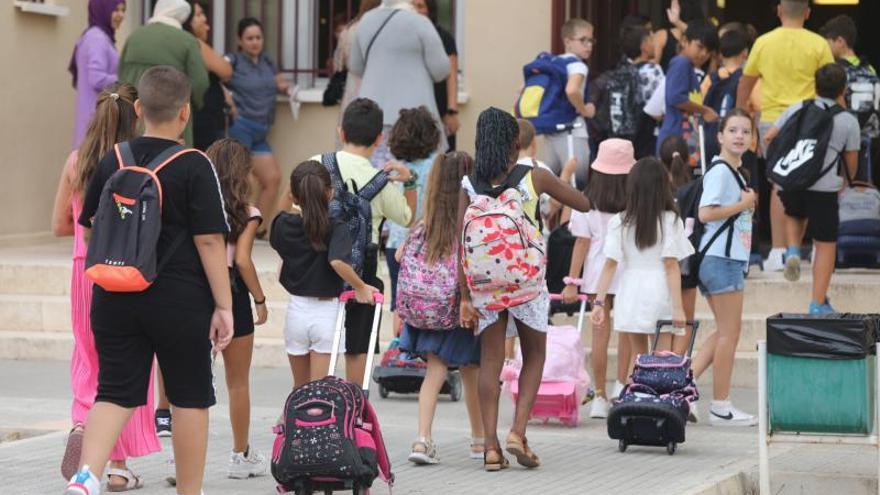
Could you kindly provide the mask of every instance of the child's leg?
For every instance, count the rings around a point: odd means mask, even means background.
[[[707,300],[716,322],[716,330],[714,331],[703,340],[699,349],[694,356],[692,367],[694,371],[694,375],[695,379],[699,379],[708,367],[712,365],[718,343],[719,332],[717,328],[718,314],[716,308],[714,298],[707,296]]]
[[[460,372],[462,381],[465,403],[467,409],[471,432],[471,438],[480,439],[484,437],[484,429],[480,417],[480,408],[478,390],[478,382],[479,366],[465,366],[460,368]]]
[[[647,354],[649,347],[649,335],[641,333],[626,333],[628,339],[630,344],[631,354],[631,363],[634,364],[635,360],[639,354]]]
[[[519,394],[517,398],[514,420],[511,431],[524,438],[527,424],[541,381],[546,353],[546,333],[535,330],[518,320],[514,320],[516,324],[521,343],[521,348],[523,356],[523,363],[518,381],[519,389]]]
[[[296,388],[310,381],[311,380],[310,357],[308,354],[302,355],[288,355],[289,362],[293,376],[294,388]]]
[[[100,401],[95,403],[89,413],[82,444],[82,452],[80,458],[80,467],[88,465],[98,480],[102,479],[102,474],[111,452],[120,434],[134,412],[134,408],[126,408],[107,402]]]
[[[173,412],[174,421],[178,432],[183,431],[185,435],[173,435],[173,441],[177,486],[178,493],[184,495],[197,495],[201,494],[206,459],[208,435],[208,409],[186,408],[174,407]]]
[[[682,301],[685,314],[686,320],[693,321],[695,317],[695,308],[696,302],[697,288],[691,289],[682,289]],[[673,337],[672,351],[679,355],[683,355],[687,352],[692,334],[694,330],[692,327],[688,326],[684,335]]]
[[[715,400],[727,400],[729,396],[735,355],[741,328],[743,304],[743,291],[727,293],[710,296],[713,300],[718,329],[718,337],[713,360],[714,369],[713,378],[713,394]]]
[[[274,218],[274,209],[277,203],[281,180],[281,173],[274,155],[270,153],[252,154],[253,174],[257,179],[261,187],[257,202],[257,206],[265,218]],[[269,229],[267,224],[262,230],[262,233]]]
[[[317,380],[326,377],[329,371],[330,358],[330,354],[310,351],[309,356],[309,376],[311,381]]]
[[[630,342],[626,335],[626,334],[618,332],[618,352],[617,375],[617,380],[623,384],[627,383],[630,373],[631,365],[633,358]]]
[[[229,395],[229,412],[233,435],[233,452],[244,453],[248,448],[250,416],[249,373],[252,359],[254,334],[250,334],[234,338],[223,353],[227,387]]]
[[[160,409],[169,410],[171,406],[166,395],[165,390],[165,386],[164,377],[161,368],[158,366],[156,366],[156,373],[157,395],[157,402],[156,409]]]
[[[497,429],[500,391],[499,378],[504,362],[504,344],[508,315],[506,311],[500,314],[498,320],[480,333],[481,352],[481,365],[479,369],[478,386],[480,405],[480,412],[485,433],[486,446],[490,448],[496,448],[499,444],[497,436]]]
[[[606,324],[601,327],[592,324],[592,345],[590,359],[593,376],[595,392],[597,397],[607,398],[605,387],[607,383],[607,369],[608,349],[612,324],[610,320],[611,316],[611,311],[609,307],[604,308]]]
[[[779,191],[777,187],[773,186],[771,193],[770,209],[772,249],[784,249],[787,247],[786,218],[783,204],[779,195]]]
[[[815,255],[812,269],[813,275],[812,300],[817,303],[824,304],[827,299],[827,295],[836,261],[836,242],[823,242],[814,240],[813,245],[814,245]]]
[[[418,401],[418,436],[431,440],[432,436],[432,425],[435,413],[439,393],[445,382],[447,371],[447,366],[437,355],[430,353],[427,356],[427,368],[426,375],[420,389]]]

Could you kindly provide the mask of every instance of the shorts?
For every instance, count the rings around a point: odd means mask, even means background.
[[[376,306],[368,304],[360,304],[354,301],[350,301],[346,305],[345,325],[346,329],[346,354],[364,354],[368,353],[370,336]],[[378,245],[370,244],[366,249],[363,266],[363,281],[384,293],[384,283],[376,276],[378,267]],[[379,353],[379,343],[377,338],[373,353]],[[379,324],[381,325],[381,318]]]
[[[779,195],[785,210],[785,214],[790,217],[807,220],[807,235],[817,242],[837,242],[839,227],[839,201],[838,194],[834,192],[800,191],[792,192],[780,191]]]
[[[385,254],[386,262],[388,267],[390,283],[391,283],[391,302],[390,309],[392,312],[396,310],[396,299],[398,276],[400,268],[400,263],[396,260],[395,255],[398,248],[385,248]]]
[[[706,256],[701,262],[699,270],[699,289],[704,296],[720,295],[734,292],[743,291],[745,286],[745,274],[748,268],[748,262],[715,256]]]
[[[241,117],[236,117],[228,131],[228,137],[233,138],[239,141],[250,150],[251,154],[256,155],[268,155],[272,154],[272,150],[267,141],[268,133],[272,126]]]
[[[234,269],[230,269],[230,276],[232,287],[232,301],[234,332],[234,337],[241,337],[253,334],[255,329],[253,313],[250,294],[244,282]]]
[[[337,298],[327,299],[292,295],[287,306],[287,315],[284,330],[285,347],[287,354],[295,356],[302,356],[314,352],[326,354],[331,354],[339,305]],[[345,348],[345,340],[343,335],[340,342],[340,348]]]
[[[204,409],[216,404],[212,367],[212,344],[209,337],[213,306],[198,307],[188,303],[161,303],[146,293],[128,294],[108,293],[96,286],[91,311],[91,319],[99,363],[98,389],[96,401],[109,402],[129,409],[147,404],[147,392],[155,354],[164,378],[167,398],[175,407]]]

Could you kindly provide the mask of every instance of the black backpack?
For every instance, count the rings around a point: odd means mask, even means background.
[[[771,143],[767,152],[767,170],[769,179],[786,191],[802,191],[807,189],[838,164],[840,160],[836,160],[826,167],[823,167],[834,124],[834,117],[845,110],[836,104],[821,107],[815,104],[813,100],[805,100],[802,106],[781,128],[778,135]]]
[[[696,287],[699,282],[699,269],[702,261],[711,247],[722,234],[727,233],[725,255],[729,257],[732,245],[734,231],[733,227],[740,215],[739,213],[728,218],[709,240],[704,248],[699,249],[706,230],[705,224],[699,221],[699,206],[701,197],[703,193],[703,175],[691,182],[679,188],[676,194],[676,199],[680,212],[681,217],[686,224],[689,219],[693,221],[693,230],[688,238],[696,252],[680,262],[681,275],[684,287]],[[746,185],[739,173],[723,160],[715,160],[711,166],[724,166],[733,174],[741,190],[746,190]]]
[[[604,89],[597,106],[597,112],[595,118],[595,124],[605,138],[613,138],[634,139],[638,132],[642,113],[639,104],[639,65],[623,60],[620,65],[608,73],[604,79]]]
[[[703,105],[712,108],[722,118],[733,109],[736,107],[737,91],[738,84],[742,76],[742,69],[739,69],[725,78],[721,78],[717,72],[712,73],[710,77],[711,81],[711,85],[703,101]],[[720,122],[711,123],[704,123],[704,131],[705,153],[707,157],[714,157],[720,152],[720,148],[717,137]]]

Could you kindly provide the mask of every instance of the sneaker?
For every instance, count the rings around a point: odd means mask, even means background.
[[[157,436],[162,437],[172,437],[172,419],[170,410],[166,409],[157,409],[155,412],[155,424]]]
[[[687,421],[691,423],[698,423],[698,406],[696,402],[691,402],[689,405],[689,412]]]
[[[246,479],[252,477],[256,477],[266,475],[268,468],[267,459],[258,451],[249,447],[246,453],[241,453],[231,452],[228,470],[228,478],[233,479]]]
[[[171,456],[166,462],[166,470],[167,474],[165,479],[169,486],[175,487],[177,483],[176,478],[176,465],[175,460],[173,456],[173,450]]]
[[[417,465],[427,465],[439,463],[439,453],[435,444],[430,440],[424,437],[419,437],[413,444],[411,452],[408,458],[409,461]],[[416,449],[420,446],[419,450]]]
[[[826,302],[821,304],[812,301],[809,306],[809,314],[814,315],[834,314],[836,311],[830,304],[830,300],[826,298]]]
[[[101,485],[100,481],[90,470],[90,466],[86,465],[70,479],[64,495],[99,495]]]
[[[591,418],[607,418],[608,412],[610,407],[609,403],[607,399],[602,397],[597,397],[593,399],[590,409],[590,414],[589,414]]]
[[[784,271],[784,275],[785,279],[791,282],[795,282],[800,279],[801,271],[800,263],[801,265],[800,250],[797,248],[790,248],[786,251]]]
[[[781,271],[784,269],[783,258],[784,249],[780,248],[773,248],[769,253],[767,258],[764,262],[764,271],[768,272]]]
[[[611,399],[615,399],[619,398],[621,393],[622,393],[624,388],[624,384],[619,381],[615,381],[611,396]]]
[[[713,401],[710,410],[710,425],[715,426],[755,426],[758,422],[756,417],[733,407],[730,401]]]

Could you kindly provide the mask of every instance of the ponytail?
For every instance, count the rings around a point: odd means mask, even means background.
[[[689,150],[687,144],[684,139],[677,135],[671,135],[662,142],[660,149],[660,158],[666,169],[671,179],[672,190],[676,190],[690,182],[692,178],[691,169],[687,161]]]
[[[310,159],[298,165],[291,174],[290,181],[291,191],[301,210],[306,235],[315,250],[322,251],[327,249],[327,237],[330,230],[330,224],[329,203],[327,195],[332,186],[330,175],[326,168],[320,163]]]
[[[116,82],[106,88],[98,95],[95,111],[77,155],[76,176],[73,187],[77,191],[84,191],[88,185],[100,160],[111,150],[116,143],[127,141],[135,135],[135,125],[137,121],[137,116],[133,105],[137,97],[136,90],[131,84]]]

